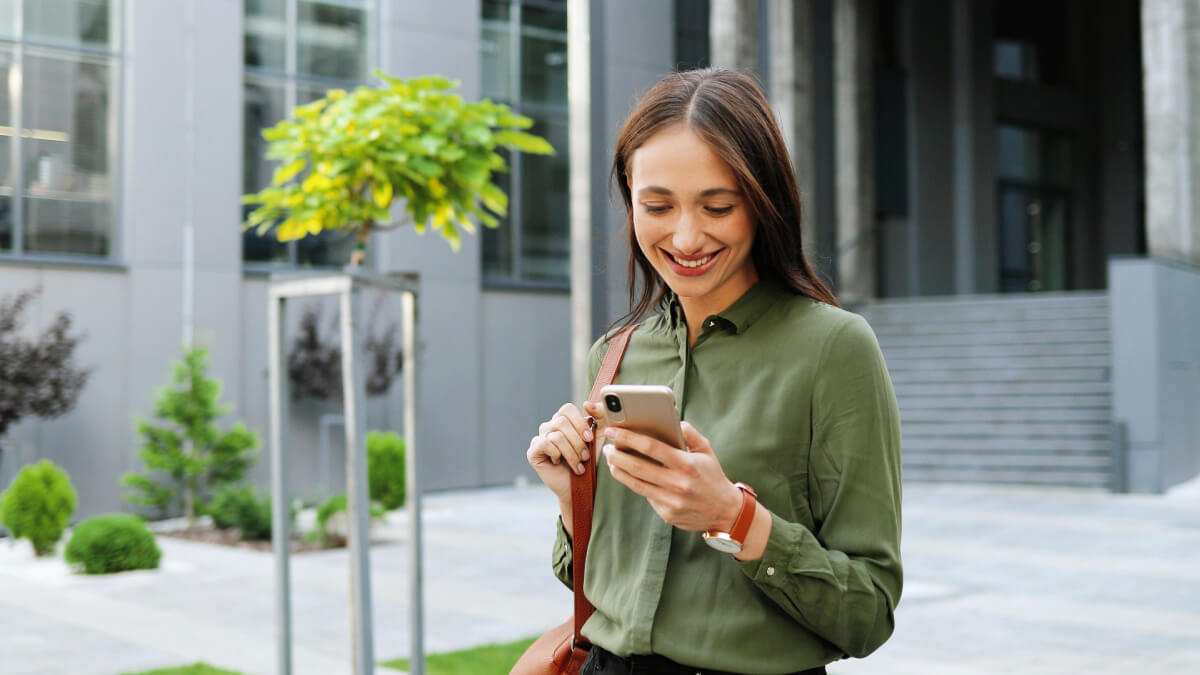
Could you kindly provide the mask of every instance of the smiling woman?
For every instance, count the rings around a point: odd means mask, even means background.
[[[633,332],[613,331],[595,343],[589,358],[593,378],[617,332],[629,339],[614,384],[669,386],[680,409],[682,448],[607,421],[604,405],[564,403],[531,441],[526,457],[560,502],[562,517],[553,557],[555,574],[568,586],[574,585],[574,516],[586,532],[586,515],[574,513],[571,476],[596,471],[594,506],[580,589],[595,609],[580,632],[592,646],[581,673],[825,673],[824,665],[847,656],[864,657],[890,637],[902,585],[900,554],[900,427],[894,392],[874,334],[861,316],[840,309],[834,296],[813,273],[802,248],[799,195],[787,151],[766,98],[752,79],[736,72],[710,69],[671,74],[648,92],[627,121],[617,142],[612,175],[623,197],[630,240],[631,312],[618,322]]]

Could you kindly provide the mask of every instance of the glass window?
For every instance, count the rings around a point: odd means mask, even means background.
[[[25,39],[32,41],[77,46],[108,48],[110,44],[110,24],[112,17],[109,0],[24,0]]]
[[[116,173],[117,66],[113,25],[118,0],[24,0],[22,26],[16,25],[16,1],[0,0],[0,33],[23,34],[25,40],[0,50],[0,69],[6,76],[0,86],[0,217],[0,248],[3,252],[108,257],[115,251]]]
[[[368,69],[368,12],[374,0],[245,0],[246,77],[244,111],[244,130],[243,189],[247,194],[269,186],[277,162],[265,158],[267,144],[261,135],[262,130],[285,118],[294,107],[322,97],[331,88],[350,89],[365,82]],[[342,232],[329,232],[292,242],[279,242],[273,232],[261,237],[252,229],[243,232],[243,260],[251,263],[314,266],[341,266],[348,263],[354,247],[353,238]],[[295,31],[289,32],[289,12],[294,18]],[[254,208],[248,204],[243,211],[243,218]],[[295,57],[289,67],[289,53]]]
[[[998,124],[996,128],[996,170],[998,178],[1050,185],[1067,186],[1071,185],[1071,139],[1066,135],[1009,124]]]
[[[282,72],[286,72],[286,0],[245,0],[244,19],[244,60],[246,66]]]
[[[314,0],[301,0],[299,6],[298,33],[298,73],[306,75],[357,81],[366,79],[366,21],[364,9],[347,6],[343,3],[321,2]]]
[[[518,1],[484,0],[481,55],[485,95],[535,120],[531,131],[546,138],[558,152],[554,157],[504,153],[511,171],[494,175],[494,182],[509,195],[509,211],[497,229],[484,229],[482,244],[483,275],[486,282],[564,286],[569,283],[569,173],[567,111],[567,55],[565,3],[527,3]]]

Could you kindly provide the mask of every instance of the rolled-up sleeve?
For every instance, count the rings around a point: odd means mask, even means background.
[[[809,472],[809,504],[816,522],[815,531],[772,513],[772,529],[764,555],[760,559],[738,563],[758,588],[796,621],[853,657],[864,657],[882,645],[894,630],[894,611],[902,592],[901,537],[901,448],[899,414],[893,389],[876,337],[863,318],[853,314],[828,337],[816,372],[812,400],[812,439]]]

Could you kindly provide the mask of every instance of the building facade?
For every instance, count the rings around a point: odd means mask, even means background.
[[[267,286],[272,272],[340,266],[351,243],[331,233],[284,245],[241,231],[241,196],[270,180],[259,131],[330,88],[370,83],[374,67],[400,77],[437,73],[459,80],[464,97],[500,100],[536,120],[534,130],[560,149],[554,158],[509,156],[511,171],[499,179],[512,204],[502,227],[466,239],[457,255],[440,239],[403,230],[376,235],[368,264],[384,273],[416,273],[420,279],[418,462],[429,490],[490,485],[531,477],[523,454],[540,421],[583,392],[572,391],[566,0],[72,0],[58,3],[0,2],[0,57],[10,84],[0,95],[0,163],[9,168],[0,195],[0,295],[41,286],[24,330],[33,334],[64,309],[87,336],[76,357],[95,370],[75,409],[62,419],[22,421],[3,440],[0,481],[5,486],[20,465],[46,456],[73,476],[83,515],[122,509],[120,475],[138,469],[136,418],[147,415],[185,340],[206,346],[233,413],[267,439]],[[1200,253],[1200,218],[1190,197],[1200,179],[1200,145],[1192,143],[1200,101],[1200,45],[1194,4],[1182,0],[1021,2],[933,0],[624,0],[598,3],[591,9],[593,194],[590,316],[595,334],[627,307],[623,221],[600,179],[620,125],[641,93],[672,69],[713,63],[755,71],[768,89],[792,148],[801,184],[815,264],[855,307],[925,296],[1109,291],[1113,256],[1146,254],[1174,261],[1163,285],[1186,314]],[[291,484],[304,497],[338,492],[344,473],[336,404],[307,400],[292,404]],[[1153,334],[1176,357],[1153,357],[1163,377],[1143,387],[1177,392],[1184,412],[1200,398],[1191,346],[1174,323]],[[1188,431],[1153,409],[1128,426],[1129,447],[1186,447]],[[372,401],[370,425],[400,430],[397,393]],[[1194,475],[1200,466],[1184,451],[1169,473]],[[269,460],[263,447],[253,477],[265,483]]]

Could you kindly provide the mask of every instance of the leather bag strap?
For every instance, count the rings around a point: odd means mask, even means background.
[[[571,482],[573,521],[573,567],[574,605],[574,639],[576,644],[587,644],[581,634],[582,627],[595,611],[594,607],[587,599],[583,590],[584,570],[591,529],[596,486],[596,466],[598,462],[597,439],[593,438],[588,447],[591,460],[585,463],[585,470],[582,475],[571,473]],[[611,340],[589,396],[588,401],[599,402],[601,388],[613,383],[630,338],[637,325],[624,328]]]

